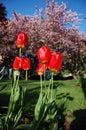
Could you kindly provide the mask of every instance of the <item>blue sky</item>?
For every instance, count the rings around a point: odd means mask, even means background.
[[[0,3],[2,3],[6,6],[7,12],[7,16],[8,18],[12,18],[13,16],[13,10],[17,12],[18,13],[22,14],[23,15],[34,15],[34,14],[36,11],[35,7],[39,8],[43,8],[43,9],[45,8],[46,0],[0,0]],[[86,17],[86,0],[54,0],[60,4],[63,2],[66,2],[67,4],[68,11],[69,10],[75,11],[79,14],[81,14],[83,15],[78,17],[82,19],[82,20],[80,24],[79,23],[80,29],[80,31],[82,31],[86,32],[86,19],[83,18]]]

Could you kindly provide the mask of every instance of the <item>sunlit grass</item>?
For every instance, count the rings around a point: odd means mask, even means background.
[[[75,80],[61,80],[59,81],[54,81],[54,88],[57,94],[57,98],[56,101],[59,108],[64,102],[65,111],[64,109],[64,114],[73,113],[75,110],[86,109],[86,90],[81,88],[80,86],[77,86],[77,81]],[[26,88],[26,92],[25,94],[23,110],[24,110],[24,114],[31,114],[29,113],[33,114],[35,105],[37,101],[39,94],[40,89],[40,85],[39,81],[31,80],[26,81],[24,80],[20,80],[19,84],[25,88]],[[11,88],[11,85],[12,81],[10,80],[6,80],[8,81],[2,81],[0,82],[0,86],[1,86],[6,84],[7,86],[6,88],[1,91],[0,92],[0,107],[3,106],[7,106],[9,101],[10,92]],[[48,82],[50,81],[46,81],[46,85],[48,85]]]

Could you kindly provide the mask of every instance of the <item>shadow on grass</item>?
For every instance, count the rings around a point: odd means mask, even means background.
[[[6,114],[7,113],[7,109],[9,102],[10,95],[6,94],[7,93],[4,93],[0,94],[0,114]]]
[[[57,99],[58,103],[57,101],[58,113],[57,115],[58,119],[58,130],[62,129],[60,130],[66,130],[65,127],[65,114],[64,113],[67,108],[67,103],[74,100],[74,98],[70,96],[70,93],[59,93],[61,94],[57,94]]]
[[[73,101],[74,98],[70,96],[70,93],[67,93],[63,94],[65,93],[61,93],[57,95],[57,99],[64,99],[64,98],[69,101]]]
[[[82,87],[85,98],[86,98],[86,87]]]
[[[64,84],[60,82],[56,82],[56,84],[54,81],[54,87],[52,88],[56,89],[56,88],[64,86]]]
[[[25,94],[24,101],[24,106],[23,104],[24,108],[23,113],[24,116],[28,116],[30,113],[30,115],[33,114],[33,110],[34,112],[35,105],[37,101],[39,96],[39,90],[40,92],[39,88],[41,87],[36,87],[38,88],[34,88],[30,90],[28,89]]]
[[[65,114],[64,113],[67,108],[67,105],[68,103],[73,101],[74,99],[71,95],[70,97],[70,93],[59,93],[61,94],[57,94],[57,99],[58,103],[57,101],[57,106],[59,106],[58,111],[58,115],[56,116],[60,117],[58,119],[58,129],[61,130],[59,129],[64,130],[68,130],[64,128],[66,128],[65,125]]]
[[[74,111],[74,113],[73,113],[75,117],[75,120],[73,120],[70,126],[70,130],[86,130],[86,109],[82,109],[80,110]]]
[[[80,82],[83,92],[85,96],[86,99],[86,77],[82,74],[80,74]]]

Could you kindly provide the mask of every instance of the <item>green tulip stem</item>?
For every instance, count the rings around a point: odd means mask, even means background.
[[[21,73],[17,70],[15,71],[14,69],[14,73],[15,72],[19,74],[13,74],[13,80],[14,78],[13,83],[13,87],[12,85],[13,88],[18,85],[20,74]]]
[[[16,79],[16,88],[18,86],[19,80],[19,74],[18,77]]]
[[[41,95],[42,93],[42,75],[40,75],[40,79],[41,91]]]
[[[25,80],[28,80],[28,70],[25,70]]]
[[[10,98],[8,107],[8,111],[5,119],[5,123],[8,124],[8,119],[9,120],[10,120],[12,115],[15,108],[16,103],[15,102],[16,89],[18,91],[19,84],[18,86],[19,80],[20,72],[16,70],[17,71],[14,70],[13,74],[12,85]],[[7,124],[7,127],[9,126]],[[7,130],[9,129],[7,128]]]
[[[22,48],[19,48],[19,56],[23,55],[22,54]]]
[[[46,74],[46,71],[44,71],[44,83],[46,83],[46,76],[45,78]],[[46,65],[47,64],[44,64],[44,69]],[[45,90],[46,88],[46,84],[44,84],[45,86]]]
[[[48,92],[47,97],[49,98],[50,97],[49,93],[50,95],[50,90],[51,82],[51,78],[49,81]]]
[[[53,96],[53,72],[51,72],[51,100]]]
[[[52,89],[53,89],[53,71],[51,75],[52,75],[51,77],[52,83]]]

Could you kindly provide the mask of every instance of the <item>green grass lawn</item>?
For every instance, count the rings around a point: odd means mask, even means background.
[[[64,117],[67,121],[71,122],[71,120],[75,120],[75,118],[80,119],[81,121],[82,117],[84,121],[84,118],[86,122],[86,89],[83,89],[78,85],[76,80],[62,80],[58,81],[54,81],[54,88],[57,95],[57,101],[56,99],[57,104],[60,111],[58,112],[64,113],[62,114],[66,116]],[[40,85],[39,81],[31,80],[26,81],[22,80],[21,80],[19,84],[25,88],[26,88],[26,91],[24,100],[24,104],[23,111],[24,109],[23,115],[28,115],[33,114],[35,105],[37,101],[39,95],[40,89]],[[8,106],[9,99],[11,87],[11,80],[6,80],[8,81],[0,81],[0,88],[2,85],[6,85],[8,86],[1,91],[0,92],[0,107],[4,106]],[[48,83],[48,81],[47,80],[46,83],[46,87]],[[1,109],[0,111],[1,113]]]

